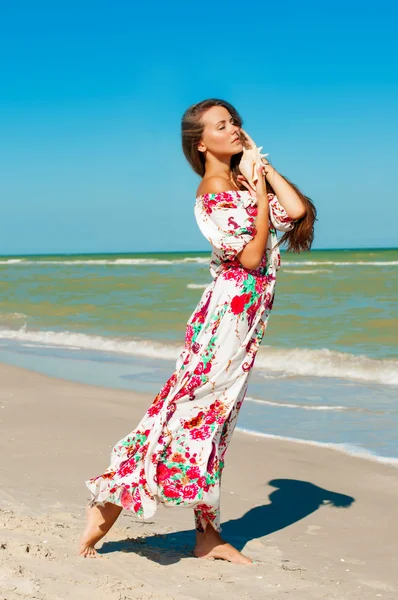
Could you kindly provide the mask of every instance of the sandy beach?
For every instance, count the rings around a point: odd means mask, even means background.
[[[110,451],[115,442],[135,427],[153,397],[141,394],[86,385],[49,377],[17,367],[0,364],[1,471],[0,512],[0,600],[25,598],[41,600],[82,599],[111,600],[179,600],[216,598],[243,599],[349,599],[380,598],[392,600],[398,598],[396,505],[398,490],[398,470],[394,467],[325,448],[252,436],[236,431],[226,457],[222,495],[222,535],[257,562],[249,566],[236,566],[225,562],[196,559],[190,554],[194,539],[192,510],[160,507],[152,522],[141,522],[125,510],[113,529],[99,545],[100,556],[96,559],[83,559],[77,555],[77,543],[85,521],[84,510],[89,495],[84,483],[87,478],[101,473],[108,465]]]

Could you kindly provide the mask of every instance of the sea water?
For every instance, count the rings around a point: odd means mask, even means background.
[[[277,275],[275,300],[265,336],[257,356],[246,398],[240,413],[238,427],[250,433],[300,440],[306,443],[327,444],[338,449],[398,464],[397,428],[398,424],[398,316],[397,309],[398,281],[398,250],[392,249],[364,250],[316,250],[298,255],[282,251],[282,266]],[[174,369],[176,358],[183,347],[186,323],[210,280],[208,252],[191,253],[75,255],[0,257],[0,361],[39,371],[56,377],[114,388],[133,389],[155,395]],[[126,424],[126,433],[135,427],[136,423]]]

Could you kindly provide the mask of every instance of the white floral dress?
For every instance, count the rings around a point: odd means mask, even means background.
[[[244,399],[257,351],[263,337],[274,299],[276,274],[280,266],[280,257],[275,228],[284,232],[294,228],[294,222],[287,214],[275,195],[270,194],[270,227],[266,250],[257,269],[250,270],[243,267],[236,256],[255,235],[256,200],[247,190],[200,195],[196,200],[194,211],[199,228],[212,246],[210,270],[213,279],[207,287],[187,323],[185,344],[177,360],[174,372],[160,391],[136,428],[116,444],[111,453],[111,464],[104,473],[87,481],[92,504],[110,502],[129,510],[144,519],[152,517],[159,502],[167,506],[194,507],[196,530],[203,532],[208,521],[220,532],[220,486],[225,454],[237,421],[238,413]]]

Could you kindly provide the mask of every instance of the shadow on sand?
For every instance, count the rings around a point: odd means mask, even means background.
[[[241,551],[248,541],[271,534],[288,526],[304,518],[322,506],[328,505],[339,508],[348,508],[355,501],[353,497],[321,488],[309,482],[291,479],[273,479],[267,483],[276,488],[269,496],[269,503],[255,507],[239,518],[230,520],[222,524],[222,537]],[[114,552],[134,552],[163,565],[171,564],[192,555],[192,550],[195,540],[195,533],[193,529],[164,534],[156,534],[143,537],[129,538],[115,542],[105,542],[99,550],[100,555]]]

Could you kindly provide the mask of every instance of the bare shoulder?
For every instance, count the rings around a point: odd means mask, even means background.
[[[227,179],[221,176],[212,176],[205,178],[203,178],[197,190],[197,196],[205,194],[218,193],[227,191],[231,191],[232,187],[231,182]]]

